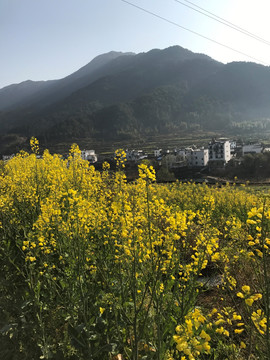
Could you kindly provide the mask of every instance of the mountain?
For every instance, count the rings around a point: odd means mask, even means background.
[[[23,100],[17,107],[9,108],[9,112],[5,111],[0,118],[0,128],[2,133],[14,131],[29,136],[31,131],[38,135],[37,130],[45,131],[50,126],[73,116],[79,117],[81,119],[106,106],[132,100],[150,92],[159,87],[175,84],[179,87],[188,87],[212,73],[221,64],[202,54],[195,54],[178,46],[174,46],[164,50],[155,49],[148,52],[136,55],[128,53],[118,53],[112,52],[100,56],[96,58],[83,68],[63,79],[57,80],[50,86]],[[190,60],[193,63],[197,61],[193,66],[189,65]]]
[[[49,87],[50,88],[55,81],[34,81],[28,80],[19,84],[15,84],[7,86],[1,89],[0,90],[0,110],[6,110],[11,109],[15,106],[26,101],[33,96],[38,92],[45,89]]]
[[[8,136],[28,137],[34,135],[50,144],[76,139],[89,138],[107,141],[148,136],[150,134],[171,134],[177,131],[212,130],[227,131],[236,127],[245,129],[245,122],[253,122],[267,128],[270,115],[270,68],[253,63],[237,62],[222,64],[203,54],[197,54],[178,46],[173,46],[163,50],[156,49],[140,54],[112,52],[98,56],[89,63],[74,73],[62,79],[45,82],[26,82],[0,89],[0,136],[5,140]]]
[[[270,102],[269,101],[270,68],[268,67],[250,62],[234,62],[227,64],[218,72],[210,76],[202,83],[192,89],[193,97],[197,97],[202,95],[221,100],[221,101],[246,106],[256,108],[263,107]]]
[[[120,56],[127,55],[131,57],[132,53],[125,53],[112,51],[110,52],[96,57],[89,63],[70,75],[62,79],[58,80],[44,82],[40,81],[36,82],[28,80],[19,84],[11,85],[0,89],[0,110],[12,110],[12,108],[17,107],[23,108],[29,106],[35,108],[44,107],[68,96],[75,91],[87,85],[99,77],[105,75],[110,70],[105,68],[108,63]]]

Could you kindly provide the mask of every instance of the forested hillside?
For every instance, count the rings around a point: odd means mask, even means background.
[[[0,89],[0,128],[1,144],[6,143],[10,135],[25,138],[35,135],[47,144],[88,138],[104,141],[127,139],[142,136],[199,130],[204,131],[229,131],[233,130],[244,131],[251,128],[267,130],[269,126],[270,110],[270,71],[268,67],[252,63],[232,63],[224,65],[202,54],[196,54],[177,45],[163,50],[154,49],[148,52],[138,54],[114,52],[101,55],[79,70],[63,79],[40,83],[28,82]]]

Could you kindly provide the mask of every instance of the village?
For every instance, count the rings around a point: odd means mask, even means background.
[[[125,149],[127,162],[139,162],[145,159],[154,159],[161,164],[162,161],[166,163],[169,168],[188,166],[191,168],[202,168],[207,166],[212,167],[223,167],[233,158],[241,161],[241,156],[242,157],[248,154],[256,154],[270,151],[270,147],[267,147],[259,143],[245,144],[239,144],[234,140],[230,140],[226,138],[221,138],[217,139],[212,139],[206,147],[197,148],[195,144],[185,148],[181,148],[172,150],[156,149],[151,152],[152,153],[141,150],[131,149],[133,150]],[[87,160],[93,164],[100,161],[98,154],[95,153],[95,150],[82,150],[81,155],[82,159]],[[4,156],[3,160],[10,158]],[[102,161],[105,156],[101,156]]]
[[[126,157],[126,171],[128,179],[131,180],[137,177],[137,164],[144,162],[154,167],[159,176],[159,181],[172,181],[178,179],[184,180],[205,181],[209,182],[211,175],[224,174],[229,167],[239,167],[242,163],[246,155],[250,155],[270,153],[270,146],[266,146],[260,143],[252,143],[244,144],[240,141],[232,140],[224,138],[213,139],[205,146],[198,147],[194,144],[183,148],[167,149],[155,149],[151,151],[145,151],[141,149],[125,149]],[[110,164],[112,170],[115,170],[114,152],[110,155],[98,154],[93,150],[85,149],[81,151],[81,158],[90,162],[97,170],[101,170],[103,162],[106,161]],[[2,155],[2,160],[7,161],[15,155]],[[41,159],[42,155],[36,155]],[[63,155],[64,159],[68,155]]]
[[[187,180],[193,179],[198,182],[206,180],[208,183],[211,179],[211,175],[224,174],[230,167],[235,169],[241,165],[248,154],[250,155],[270,153],[270,147],[259,143],[252,143],[244,144],[235,140],[231,140],[227,138],[212,139],[206,146],[199,147],[193,145],[183,148],[177,148],[172,150],[164,149],[155,149],[151,152],[147,152],[140,149],[125,150],[126,154],[126,173],[131,180],[136,177],[137,164],[143,162],[153,165],[159,175],[160,181],[172,181],[176,179]],[[107,161],[111,164],[111,168],[114,169],[114,165],[113,155],[110,157],[96,154],[94,150],[83,150],[81,153],[82,158],[88,161],[98,169],[102,169],[102,162]]]

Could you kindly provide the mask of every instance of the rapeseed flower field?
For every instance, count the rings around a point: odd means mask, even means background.
[[[116,152],[117,172],[111,172],[108,163],[103,163],[103,171],[97,171],[88,162],[81,159],[79,147],[73,145],[67,160],[45,151],[41,159],[36,156],[39,150],[37,139],[31,139],[32,154],[21,152],[2,166],[0,172],[0,359],[94,359],[104,360],[147,359],[170,360],[217,359],[270,359],[270,279],[269,275],[270,237],[270,206],[268,194],[251,191],[250,187],[196,185],[191,183],[155,184],[155,170],[143,164],[139,165],[139,179],[128,184],[124,175],[125,153],[121,150]]]

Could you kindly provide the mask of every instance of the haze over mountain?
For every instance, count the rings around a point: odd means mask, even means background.
[[[15,106],[18,107],[30,106],[37,107],[43,107],[59,100],[69,95],[73,92],[87,85],[100,76],[103,76],[111,70],[105,68],[106,64],[120,56],[127,55],[132,55],[132,53],[125,53],[111,51],[111,52],[96,57],[89,63],[70,75],[62,79],[53,81],[43,82],[26,81],[19,84],[16,84],[0,89],[0,110],[5,110],[10,109]],[[103,67],[103,71],[99,74],[98,70]]]
[[[243,62],[224,64],[218,62],[203,54],[196,54],[177,45],[163,50],[156,49],[140,54],[112,52],[98,56],[89,63],[74,73],[62,79],[44,82],[27,81],[0,89],[0,134],[4,140],[13,133],[17,136],[29,137],[33,135],[50,143],[88,137],[105,141],[113,139],[132,138],[149,134],[171,133],[175,131],[200,130],[227,130],[234,127],[242,127],[244,122],[250,121],[266,128],[269,126],[270,110],[270,68],[261,65]]]

